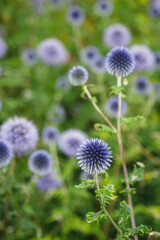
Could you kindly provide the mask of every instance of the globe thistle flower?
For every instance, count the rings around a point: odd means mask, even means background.
[[[104,0],[100,0],[96,1],[96,2],[94,6],[94,9],[97,15],[104,17],[106,16],[110,16],[113,10],[113,5],[111,1],[107,0],[108,1]]]
[[[77,150],[80,146],[86,139],[87,137],[85,133],[77,129],[71,129],[62,133],[58,139],[58,146],[61,151],[66,155],[70,157],[74,157],[76,155],[77,151]]]
[[[32,170],[32,172],[41,176],[45,176],[46,174],[50,173],[52,169],[53,161],[51,155],[45,150],[40,150],[42,149],[38,150],[37,150],[31,154],[30,158],[29,156],[28,165],[31,172]]]
[[[0,168],[5,167],[10,163],[13,157],[13,152],[11,147],[10,144],[9,144],[5,141],[1,139],[0,142]]]
[[[99,55],[100,56],[96,56],[96,57],[90,65],[91,71],[96,74],[103,74],[105,71],[105,58]]]
[[[153,86],[153,90],[155,91],[156,95],[156,100],[159,101],[160,101],[160,83],[154,83]]]
[[[104,35],[103,37],[104,43],[106,46],[111,48],[121,46],[126,46],[130,44],[132,38],[130,30],[125,26],[121,24],[114,24],[110,26],[104,31]]]
[[[51,172],[41,178],[37,179],[36,182],[36,187],[42,191],[46,192],[48,191],[57,189],[61,187],[62,183],[61,179],[58,177],[56,172],[54,171]]]
[[[159,18],[160,16],[160,1],[159,0],[156,0],[152,1],[152,2],[149,7],[148,11],[150,16],[154,18]]]
[[[27,120],[27,119],[20,117],[9,118],[5,123],[3,123],[1,127],[0,134],[1,138],[5,140],[9,143],[10,143],[13,149],[14,153],[18,155],[19,156],[26,155],[36,147],[38,140],[38,134],[36,126],[30,121]]]
[[[149,96],[151,94],[152,90],[152,86],[149,79],[147,77],[143,76],[139,76],[134,80],[133,84],[133,88],[134,92],[138,94],[139,95],[145,96]]]
[[[49,127],[44,128],[42,132],[42,140],[43,142],[48,144],[50,143],[54,143],[56,142],[59,135],[59,132],[57,128],[52,126],[47,126]]]
[[[78,163],[82,170],[83,170],[91,174],[98,173],[98,174],[103,172],[108,169],[109,166],[112,161],[111,158],[112,158],[111,153],[113,152],[109,151],[110,147],[106,147],[109,145],[103,141],[103,140],[95,138],[96,139],[90,138],[92,139],[87,139],[85,143],[82,145],[81,146],[76,156],[77,156]]]
[[[67,117],[66,111],[64,107],[62,105],[58,105],[50,109],[49,116],[48,116],[50,121],[54,123],[58,123],[59,124],[65,122],[65,121]]]
[[[152,52],[147,46],[143,45],[133,45],[130,50],[131,50],[131,51],[134,56],[135,62],[136,62],[135,69],[135,70],[139,71],[143,71],[152,69],[154,65],[154,56]]]
[[[51,5],[56,9],[57,9],[64,5],[64,0],[50,0]]]
[[[60,65],[64,64],[68,61],[69,57],[69,53],[68,52],[62,43],[57,39],[53,38],[50,38],[43,41],[38,45],[37,52],[39,57],[44,64],[49,65]]]
[[[106,57],[105,64],[106,69],[109,74],[114,75],[117,77],[120,76],[124,77],[129,75],[133,71],[135,67],[135,63],[134,58],[130,51],[127,48],[123,47],[115,47],[108,53]]]
[[[30,65],[30,66],[35,64],[35,62],[36,64],[38,60],[37,55],[35,50],[31,48],[27,48],[29,49],[24,50],[21,55],[21,58],[24,64],[29,65]]]
[[[8,47],[6,43],[3,39],[3,38],[0,37],[0,59],[4,57],[6,55],[8,48]]]
[[[116,96],[112,96],[108,98],[105,104],[105,111],[110,117],[117,118],[118,112],[118,97]],[[127,105],[124,99],[122,99],[121,112],[121,116],[125,115],[125,114],[127,111]]]
[[[84,67],[80,66],[75,66],[69,71],[68,76],[68,78],[70,83],[75,86],[79,86],[85,84],[88,80],[88,72]]]
[[[93,46],[88,46],[84,48],[83,48],[80,55],[81,55],[81,58],[82,62],[83,62],[88,65],[92,63],[96,56],[99,55],[99,52],[97,48]]]
[[[155,65],[157,69],[160,69],[160,52],[156,52],[154,55],[155,61]]]
[[[57,90],[66,91],[66,92],[70,90],[71,88],[71,86],[68,80],[68,77],[64,76],[63,76],[59,78],[58,78],[55,83],[55,87]]]
[[[75,25],[77,26],[82,24],[83,23],[85,19],[85,15],[83,9],[81,7],[77,6],[73,5],[75,6],[71,6],[68,11],[66,16],[67,20],[70,24]]]
[[[81,181],[85,180],[92,179],[90,180],[94,179],[94,178],[93,174],[87,173],[89,172],[82,171],[80,174],[80,181],[83,182]]]

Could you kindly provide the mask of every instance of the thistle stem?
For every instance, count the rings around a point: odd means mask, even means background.
[[[128,203],[130,207],[131,213],[131,224],[133,229],[136,228],[134,213],[133,209],[132,198],[130,192],[130,187],[128,173],[126,164],[124,156],[124,152],[122,140],[121,131],[121,114],[122,98],[122,94],[121,90],[118,94],[118,107],[117,124],[117,136],[120,152],[120,154],[122,162],[124,175],[125,179],[126,187],[128,190]],[[121,87],[121,78],[120,75],[117,79],[117,87]],[[133,239],[138,240],[138,237],[136,236],[133,237],[135,238]]]
[[[121,230],[114,221],[110,215],[105,207],[104,203],[103,202],[102,198],[100,198],[100,202],[101,206],[102,209],[109,219],[113,225],[117,230],[118,232],[122,234],[122,231]],[[95,173],[94,176],[95,181],[97,190],[99,190],[99,184],[98,180],[97,173]]]
[[[89,100],[90,100],[92,104],[95,109],[107,123],[114,131],[118,131],[117,130],[114,126],[110,121],[104,114],[100,109],[95,102],[96,101],[93,101],[92,97],[86,85],[84,85],[84,90]]]

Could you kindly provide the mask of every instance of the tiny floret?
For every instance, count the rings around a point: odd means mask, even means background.
[[[5,167],[10,163],[13,157],[13,152],[11,147],[10,144],[9,144],[6,142],[2,140],[0,140],[0,168]]]
[[[112,158],[110,148],[107,143],[106,144],[103,140],[95,138],[96,139],[90,138],[92,139],[87,139],[85,143],[82,145],[78,151],[77,156],[78,163],[82,170],[91,174],[98,173],[98,174],[103,172],[109,168],[107,167],[110,167],[112,160],[111,161]]]
[[[49,127],[44,128],[42,132],[42,138],[43,142],[49,144],[54,143],[56,142],[59,135],[59,132],[57,128],[52,126],[47,126]]]
[[[84,67],[80,66],[74,66],[69,72],[68,76],[69,80],[70,83],[75,86],[79,86],[85,84],[88,80],[88,72]]]
[[[52,168],[53,162],[51,155],[45,150],[38,150],[34,152],[33,152],[30,157],[28,163],[29,168],[32,172],[41,176],[43,176],[51,172]]]
[[[81,7],[74,5],[70,7],[67,13],[67,20],[70,24],[74,25],[78,25],[77,26],[82,24],[83,23],[85,19],[85,15],[83,9]]]
[[[123,47],[114,47],[107,55],[105,61],[105,65],[106,69],[109,74],[114,75],[117,77],[121,76],[122,77],[128,76],[134,70],[135,66],[135,62],[134,58],[132,54],[127,48]]]
[[[105,104],[105,111],[110,117],[117,118],[118,112],[118,97],[116,96],[110,96],[112,97],[108,98]],[[125,114],[127,111],[127,105],[124,99],[122,99],[121,112],[121,116],[125,115]]]

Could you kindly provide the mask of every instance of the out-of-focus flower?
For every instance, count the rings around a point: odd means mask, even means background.
[[[56,106],[51,109],[50,108],[49,115],[49,120],[53,122],[54,123],[59,123],[59,124],[64,122],[65,121],[67,117],[65,108],[61,105],[58,105]]]
[[[113,5],[111,1],[107,0],[97,0],[94,6],[94,9],[97,14],[98,15],[103,17],[108,16],[110,16],[112,14],[113,10]]]
[[[155,59],[155,65],[157,69],[160,69],[160,52],[156,52],[154,55]]]
[[[11,161],[13,157],[13,152],[11,147],[10,144],[9,144],[5,141],[1,139],[0,140],[0,168],[7,166]]]
[[[3,38],[0,37],[0,59],[4,57],[6,55],[8,48],[8,47],[6,43],[3,39]]]
[[[91,71],[95,73],[96,74],[103,74],[105,71],[105,59],[104,57],[99,55],[100,56],[96,56],[92,63],[90,65]]]
[[[35,64],[36,62],[37,64],[38,59],[37,54],[35,50],[31,48],[27,48],[29,49],[24,50],[21,55],[21,58],[24,64],[29,65],[30,65],[30,66]]]
[[[37,188],[45,192],[52,190],[53,190],[57,189],[61,187],[62,183],[61,179],[60,179],[55,171],[53,171],[49,173],[41,178],[40,178],[36,180],[36,184]]]
[[[143,76],[138,76],[138,77],[134,79],[133,86],[133,88],[134,92],[138,94],[139,95],[145,96],[149,96],[152,92],[153,88],[152,90],[152,85],[150,81],[147,77]]]
[[[85,15],[83,9],[81,7],[77,6],[73,5],[75,6],[71,6],[68,11],[67,14],[67,20],[70,24],[74,25],[78,25],[77,26],[82,24],[83,23],[85,19]]]
[[[55,83],[55,87],[57,90],[66,91],[66,92],[70,90],[71,88],[71,86],[68,80],[68,77],[64,76],[59,78],[58,78]]]
[[[59,134],[59,130],[55,127],[51,126],[47,126],[49,127],[44,128],[42,132],[42,140],[43,142],[48,144],[51,143],[55,143],[57,141]]]
[[[99,55],[99,52],[97,48],[93,46],[88,46],[84,48],[81,50],[81,59],[83,63],[84,61],[84,63],[89,65],[93,62],[97,55]]]
[[[116,96],[112,96],[108,98],[105,104],[105,111],[110,117],[117,118],[118,110],[118,97]],[[122,99],[121,112],[121,116],[125,115],[125,114],[127,111],[127,105],[124,99]]]
[[[50,0],[51,5],[56,9],[57,9],[63,6],[64,4],[64,0]]]
[[[88,80],[88,72],[84,67],[80,66],[75,66],[69,71],[68,75],[69,81],[72,85],[77,86],[79,86],[85,84]]]
[[[80,174],[80,181],[83,182],[81,181],[91,179],[91,181],[94,177],[93,174],[87,173],[89,172],[82,171]]]

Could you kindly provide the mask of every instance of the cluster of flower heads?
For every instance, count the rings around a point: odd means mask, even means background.
[[[113,10],[113,5],[111,1],[107,0],[97,0],[94,6],[95,13],[100,16],[104,17],[106,16],[110,16],[112,14]]]
[[[57,189],[61,187],[62,183],[61,179],[60,179],[55,171],[51,171],[51,172],[42,177],[37,179],[36,182],[36,187],[42,191],[46,192],[48,191]]]
[[[117,118],[118,112],[118,97],[116,96],[112,96],[108,98],[105,104],[105,112],[106,112],[108,116],[115,118]],[[127,105],[124,99],[122,99],[121,112],[121,116],[124,116],[127,111]]]
[[[4,57],[7,53],[8,49],[8,47],[6,43],[2,37],[0,37],[0,59]]]
[[[87,138],[86,134],[83,132],[77,129],[70,129],[60,134],[60,135],[58,139],[58,146],[61,151],[66,155],[70,157],[72,157],[76,156],[77,151],[80,146]]]
[[[69,80],[70,83],[75,86],[79,86],[85,84],[88,80],[88,73],[86,69],[84,67],[80,66],[74,66],[69,72],[68,76]]]

